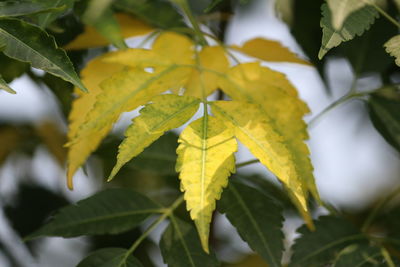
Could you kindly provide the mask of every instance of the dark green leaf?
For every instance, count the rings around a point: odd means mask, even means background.
[[[370,98],[368,102],[369,111],[370,117],[375,127],[381,134],[385,139],[385,140],[399,151],[400,151],[400,94],[399,90],[392,86],[391,90],[393,95],[373,94]]]
[[[117,0],[113,3],[117,8],[121,10],[132,14],[143,20],[150,24],[160,28],[165,28],[186,27],[182,17],[172,5],[166,1],[160,0]]]
[[[321,76],[323,76],[323,61],[318,59],[318,53],[320,48],[320,44],[322,37],[322,33],[320,25],[321,15],[320,16],[321,6],[324,2],[324,0],[294,0],[293,15],[293,22],[291,25],[291,32],[312,62],[317,68]]]
[[[366,243],[362,244],[352,244],[340,251],[335,262],[335,267],[339,267],[360,266],[364,267],[375,266],[386,266],[383,263],[383,258],[380,249],[376,247],[371,246]]]
[[[161,137],[150,146],[143,151],[139,156],[135,158],[127,164],[127,167],[136,169],[140,170],[144,170],[157,173],[163,175],[175,175],[176,173],[175,168],[177,143],[178,137],[175,133],[169,132]]]
[[[321,25],[323,33],[321,47],[318,56],[321,60],[330,49],[339,45],[343,42],[348,41],[352,39],[357,35],[361,35],[367,30],[368,30],[378,16],[379,15],[375,8],[371,6],[366,6],[350,14],[346,19],[341,30],[335,30],[331,23],[331,14],[327,4],[322,4],[322,14]]]
[[[42,30],[38,27],[17,19],[0,19],[0,42],[5,44],[6,46],[3,51],[5,55],[18,60],[31,63],[33,67],[41,69],[72,83],[84,91],[88,91],[81,82],[64,50],[57,47],[53,37],[49,36],[46,32]]]
[[[90,254],[77,265],[77,267],[141,267],[143,266],[136,258],[130,255],[126,258],[126,254],[128,250],[120,248],[105,248],[96,251]]]
[[[48,12],[63,11],[64,7],[52,8],[50,8],[41,4],[26,1],[7,1],[3,2],[0,2],[0,18],[7,17],[13,17],[20,16],[29,15]]]
[[[317,267],[326,266],[333,263],[337,254],[346,247],[352,244],[357,244],[367,242],[365,236],[357,229],[352,225],[343,219],[329,216],[320,217],[315,223],[316,229],[313,233],[306,226],[302,226],[298,231],[301,235],[301,237],[297,239],[293,247],[294,253],[291,260],[290,267],[301,267],[305,266],[310,267]]]
[[[54,12],[38,15],[38,22],[41,27],[44,28],[46,27],[60,16],[64,14],[65,12],[73,7],[75,1],[78,1],[76,0],[53,0],[49,1],[37,0],[33,0],[34,2],[39,3],[43,5],[48,8],[54,8],[58,9],[62,7],[63,9],[57,12]]]
[[[225,214],[234,227],[235,226],[240,236],[248,243],[250,247],[264,258],[268,262],[269,266],[281,266],[281,260],[283,248],[283,239],[282,224],[283,220],[282,213],[282,208],[271,199],[257,190],[253,188],[237,182],[230,181],[228,188],[224,190],[219,205],[219,211]]]
[[[388,247],[393,247],[397,249],[398,250],[400,250],[400,226],[399,228],[400,222],[400,207],[398,206],[396,207],[386,211],[377,218],[375,222],[378,227],[382,229],[383,229],[384,239]]]
[[[175,217],[171,216],[171,220],[170,224],[162,236],[160,243],[160,248],[164,260],[170,267],[203,267],[205,266],[210,267],[219,266],[219,263],[213,254],[209,255],[204,252],[201,246],[199,238],[195,228],[191,225],[182,221]]]
[[[0,68],[0,74],[7,83],[9,83],[15,79],[15,78],[19,77],[26,72],[29,68],[29,64],[15,60],[6,56],[2,53],[0,53],[0,63],[1,61]]]
[[[127,189],[109,189],[79,202],[75,205],[68,206],[60,210],[58,214],[46,225],[29,236],[27,239],[30,239],[42,236],[53,236],[72,237],[81,235],[114,234],[126,231],[135,227],[152,214],[156,212],[159,206],[143,195]]]
[[[241,181],[245,183],[249,183],[260,191],[276,201],[286,210],[296,210],[295,206],[285,191],[279,185],[275,183],[271,179],[259,175],[255,175],[245,176],[236,174],[235,176]]]
[[[394,63],[393,59],[385,50],[383,46],[384,42],[396,34],[397,34],[397,29],[391,25],[391,23],[384,17],[377,19],[373,27],[362,35],[355,38],[352,41],[344,43],[338,48],[339,53],[343,54],[350,62],[355,72],[360,75],[370,72],[376,72],[385,73]]]
[[[0,90],[3,90],[7,92],[12,94],[16,94],[16,92],[10,87],[9,86],[6,82],[2,77],[0,74]]]

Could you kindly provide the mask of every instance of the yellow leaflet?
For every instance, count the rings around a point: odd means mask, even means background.
[[[199,53],[198,58],[199,69],[193,69],[191,76],[186,85],[185,94],[190,96],[203,97],[203,88],[205,95],[206,97],[218,88],[218,83],[219,76],[212,72],[208,70],[211,70],[220,73],[225,73],[229,67],[229,63],[226,57],[225,52],[223,48],[219,46],[212,47],[206,47]],[[200,68],[205,68],[209,71],[204,71]]]
[[[75,50],[84,49],[109,45],[110,43],[108,40],[98,33],[94,27],[86,25],[83,33],[77,36],[78,37],[63,48],[70,50]],[[144,35],[154,30],[149,26],[143,22],[128,15],[124,14],[117,14],[116,17],[121,29],[121,35],[125,38]]]
[[[248,102],[256,104],[261,108],[263,112],[273,119],[271,122],[275,130],[278,134],[282,136],[284,144],[288,147],[296,170],[296,174],[304,183],[306,193],[308,189],[319,202],[319,196],[315,184],[313,173],[313,168],[309,156],[309,150],[304,141],[308,139],[307,127],[302,118],[309,110],[306,104],[300,100],[295,89],[283,74],[261,66],[256,63],[248,63],[239,65],[231,69],[227,74],[229,78],[220,80],[220,86],[224,92],[231,96],[235,100],[244,100]]]
[[[277,41],[269,40],[261,38],[256,38],[248,41],[241,47],[236,45],[232,46],[232,48],[246,54],[259,59],[267,61],[276,62],[284,62],[297,63],[307,65],[312,65],[307,61],[302,59],[292,52],[287,48],[283,46]]]
[[[312,221],[308,213],[307,202],[307,195],[303,188],[302,180],[297,171],[293,158],[293,154],[286,145],[284,137],[277,130],[274,121],[275,118],[271,117],[256,105],[244,102],[234,101],[218,101],[211,104],[213,113],[221,120],[228,124],[234,129],[235,135],[252,153],[264,165],[276,175],[291,192],[294,195],[296,202],[303,213],[307,222],[312,226]]]
[[[108,180],[112,179],[123,165],[134,157],[141,153],[143,150],[167,131],[178,127],[190,119],[197,112],[200,100],[192,97],[172,95],[168,94],[154,97],[151,104],[146,105],[140,112],[140,116],[136,117],[126,131],[124,136],[126,137],[119,147],[119,151],[116,164]]]
[[[172,65],[181,64],[194,64],[194,43],[188,38],[182,35],[170,32],[167,32],[160,34],[154,42],[151,50],[134,48],[118,51],[107,57],[106,62],[113,62],[133,67],[146,68],[146,67],[153,68],[156,72]]]
[[[80,132],[80,128],[85,122],[86,117],[94,105],[96,101],[97,96],[101,93],[101,89],[99,85],[102,81],[113,74],[122,70],[125,66],[114,63],[106,63],[102,61],[108,55],[106,54],[89,62],[87,66],[81,71],[82,80],[86,87],[89,88],[89,93],[84,93],[76,89],[75,92],[79,97],[72,103],[71,113],[69,115],[69,127],[68,136],[69,146],[67,158],[68,160],[68,167],[67,174],[68,186],[71,190],[73,187],[72,179],[74,174],[81,165],[85,162],[88,157],[97,147],[109,130],[105,128],[96,132],[92,132],[84,138],[76,139]]]
[[[201,241],[204,250],[208,252],[208,246],[209,226],[211,221],[212,213],[215,209],[215,201],[220,198],[222,190],[228,183],[228,176],[235,171],[235,161],[234,154],[237,150],[237,143],[231,130],[225,126],[223,122],[213,117],[207,115],[193,122],[182,132],[178,141],[180,144],[177,150],[178,157],[177,161],[176,170],[180,172],[181,190],[185,192],[184,195],[191,217],[195,222]]]

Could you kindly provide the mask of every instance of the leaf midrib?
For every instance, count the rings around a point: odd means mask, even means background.
[[[256,231],[262,242],[267,251],[267,252],[271,259],[273,264],[273,266],[280,266],[276,261],[274,256],[269,245],[257,223],[255,219],[250,211],[247,207],[242,198],[238,192],[233,184],[231,186],[232,194],[235,196],[237,200],[239,205],[243,208],[245,214],[249,219],[251,223]]]
[[[170,217],[172,224],[173,222],[173,227],[174,227],[176,232],[178,233],[179,239],[181,243],[184,248],[185,253],[187,256],[190,262],[191,266],[196,267],[190,253],[190,251],[184,239],[183,235],[178,226],[173,214],[172,213]]]
[[[64,224],[61,226],[57,226],[53,228],[53,232],[55,230],[66,228],[69,227],[73,227],[86,224],[92,223],[98,221],[103,221],[113,219],[117,219],[121,217],[125,217],[133,215],[142,214],[160,213],[161,209],[146,209],[148,210],[133,211],[117,213],[116,214],[99,216],[98,217],[90,218],[84,220],[78,221],[71,223]]]

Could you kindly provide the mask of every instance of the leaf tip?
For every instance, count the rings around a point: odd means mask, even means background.
[[[73,173],[70,168],[69,170],[68,168],[67,175],[67,185],[68,189],[72,191],[73,189]]]
[[[107,179],[107,182],[109,182],[114,179],[114,178],[118,172],[120,168],[117,166],[115,166],[111,172]]]

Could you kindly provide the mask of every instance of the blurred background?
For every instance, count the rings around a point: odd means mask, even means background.
[[[111,134],[75,177],[75,188],[72,192],[66,188],[65,153],[63,146],[67,129],[66,119],[72,98],[72,86],[38,70],[31,69],[20,77],[17,71],[29,69],[27,65],[16,62],[12,75],[16,78],[9,84],[18,94],[13,95],[0,91],[0,203],[0,266],[75,266],[90,250],[107,245],[129,246],[140,233],[140,229],[114,237],[106,236],[68,239],[56,238],[44,238],[26,243],[22,242],[22,238],[38,228],[56,209],[84,198],[105,187],[114,186],[129,186],[156,199],[172,199],[178,194],[178,179],[174,169],[176,142],[179,130],[166,135],[149,148],[139,157],[128,164],[111,184],[105,184],[104,179],[114,164],[118,144],[122,138],[123,131],[135,112],[124,115]],[[366,103],[362,100],[351,100],[338,106],[317,120],[312,119],[332,103],[348,92],[355,78],[354,66],[348,58],[333,53],[316,67],[285,63],[261,63],[271,68],[283,72],[298,90],[301,98],[309,105],[311,112],[305,119],[312,122],[309,129],[310,136],[309,145],[318,188],[323,200],[334,207],[354,214],[361,213],[400,185],[400,156],[375,129],[371,121]],[[279,41],[304,58],[314,60],[295,39],[294,35],[302,35],[292,26],[300,20],[298,2],[304,2],[317,9],[309,13],[311,23],[308,35],[318,36],[321,1],[280,1],[280,8],[277,12],[274,0],[255,0],[236,7],[228,22],[224,37],[227,44],[238,44],[255,37],[264,37]],[[251,251],[235,232],[223,215],[217,214],[214,230],[216,249],[224,261],[232,263],[242,259]],[[146,266],[164,266],[157,245],[163,227],[160,227],[137,253]],[[277,183],[267,170],[258,163],[239,169],[236,175],[257,181],[267,181],[272,186]],[[366,71],[357,76],[357,91],[367,91],[381,87],[383,83],[381,76],[375,71]],[[289,244],[295,236],[295,229],[302,221],[289,211],[285,225]],[[76,52],[70,56],[83,58],[78,68],[83,67],[86,60],[105,50],[99,49],[93,52]],[[255,158],[241,146],[236,158],[238,163]],[[132,38],[127,43],[133,47],[141,42],[144,38]],[[158,153],[165,155],[164,160],[154,160],[153,156]],[[0,54],[0,68],[8,59]],[[315,215],[326,213],[324,209],[316,209]],[[242,61],[249,61],[253,59],[238,55]],[[320,44],[318,40],[312,39],[316,46]]]

